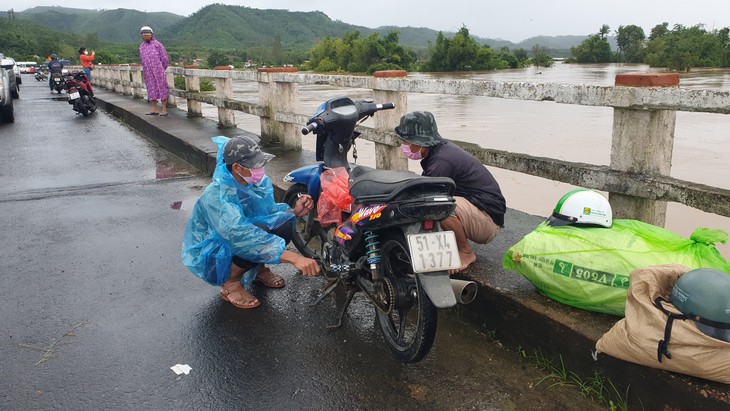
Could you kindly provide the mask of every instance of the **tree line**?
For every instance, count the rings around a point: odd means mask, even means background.
[[[695,67],[730,67],[730,28],[708,31],[701,24],[690,27],[677,24],[670,29],[668,22],[655,25],[647,38],[643,29],[635,25],[619,26],[615,33],[618,50],[614,54],[611,50],[607,38],[610,27],[604,24],[596,34],[590,36],[578,46],[571,49],[571,57],[567,62],[588,63],[625,62],[632,63],[644,63],[654,67],[663,67],[677,71],[688,71]]]
[[[208,67],[227,65],[243,67],[249,59],[260,65],[278,66],[288,64],[297,66],[301,69],[325,72],[366,72],[388,69],[403,69],[411,71],[445,71],[490,70],[525,67],[531,65],[547,67],[554,63],[548,48],[535,45],[531,50],[502,48],[496,50],[479,43],[471,36],[467,27],[463,26],[457,33],[450,37],[439,31],[435,40],[424,49],[415,49],[401,45],[398,30],[382,35],[377,32],[365,35],[358,31],[347,32],[341,37],[325,37],[308,50],[294,50],[283,44],[281,37],[275,34],[268,44],[259,44],[237,49],[204,48],[190,37],[166,45],[172,61],[190,64],[199,59]],[[644,63],[654,67],[666,67],[671,70],[685,71],[695,67],[730,67],[730,28],[708,31],[701,25],[689,27],[676,25],[671,28],[667,22],[655,26],[647,37],[641,27],[634,25],[620,26],[614,33],[618,50],[612,52],[609,42],[610,27],[604,24],[596,34],[590,35],[579,45],[570,49],[570,57],[566,62],[587,63],[602,63],[615,62]],[[33,23],[16,19],[3,19],[3,28],[0,32],[0,42],[5,53],[19,60],[33,60],[33,56],[43,59],[53,52],[76,63],[78,47],[82,45],[97,52],[95,62],[103,64],[122,64],[138,61],[137,44],[115,44],[99,39],[95,33],[77,35],[55,31]]]
[[[495,51],[487,45],[481,45],[470,35],[467,27],[463,26],[453,37],[446,37],[442,31],[438,33],[435,43],[430,46],[424,55],[419,55],[415,50],[399,45],[398,31],[392,31],[382,38],[377,32],[361,39],[359,31],[350,32],[341,38],[325,38],[311,49],[309,61],[305,65],[305,69],[324,72],[342,71],[347,72],[362,72],[371,73],[378,70],[393,69],[401,69],[413,71],[446,71],[491,70],[524,67],[531,64],[542,66],[550,66],[553,62],[546,49],[538,46],[534,47],[531,53],[523,49],[511,50],[505,47]]]

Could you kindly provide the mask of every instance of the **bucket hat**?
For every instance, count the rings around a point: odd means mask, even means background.
[[[426,111],[417,111],[408,113],[401,117],[399,126],[395,127],[395,132],[404,140],[410,143],[423,147],[429,147],[441,144],[444,140],[438,132],[436,122],[432,114]]]

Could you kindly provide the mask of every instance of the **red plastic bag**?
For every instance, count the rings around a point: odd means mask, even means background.
[[[344,166],[326,170],[321,174],[320,179],[322,191],[317,206],[318,215],[320,223],[323,227],[332,223],[340,224],[342,221],[342,212],[349,212],[351,208],[352,198],[349,193],[349,175]]]

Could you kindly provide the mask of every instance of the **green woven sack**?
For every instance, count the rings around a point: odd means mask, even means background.
[[[715,248],[714,243],[726,243],[728,236],[723,230],[697,228],[689,240],[665,229],[636,220],[614,220],[611,228],[602,228],[566,226],[554,227],[544,222],[508,250],[503,257],[503,268],[517,272],[525,277],[545,296],[568,305],[591,311],[623,316],[630,274],[635,269],[662,264],[680,264],[691,268],[713,268],[730,273],[730,265]]]

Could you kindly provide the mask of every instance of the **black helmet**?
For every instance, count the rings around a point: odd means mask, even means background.
[[[405,141],[422,147],[429,147],[441,144],[444,140],[438,132],[436,122],[433,116],[430,112],[422,111],[417,111],[408,113],[401,117],[400,121],[400,125],[395,128],[395,132]]]
[[[51,54],[51,56],[50,56],[52,60],[56,60],[57,59],[57,55],[54,53],[55,54]]]
[[[672,290],[670,301],[673,305],[690,319],[694,320],[701,331],[711,337],[730,342],[730,275],[718,270],[706,268],[702,268],[689,271],[681,276],[676,282]]]

